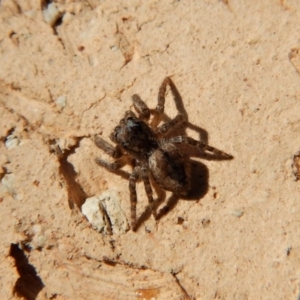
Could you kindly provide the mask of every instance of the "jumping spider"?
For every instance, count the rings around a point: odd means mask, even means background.
[[[95,136],[95,144],[109,155],[116,160],[111,163],[98,158],[96,160],[97,164],[113,172],[115,172],[126,164],[131,164],[133,168],[129,178],[129,185],[131,209],[131,228],[135,231],[136,221],[136,207],[137,203],[136,182],[142,178],[149,203],[149,208],[155,218],[156,216],[150,179],[155,181],[162,189],[170,191],[179,196],[185,196],[190,192],[191,186],[191,166],[189,157],[178,148],[175,144],[186,144],[198,148],[203,152],[207,151],[225,159],[230,159],[233,157],[200,141],[195,140],[190,137],[182,135],[169,138],[164,137],[173,127],[185,121],[183,115],[179,113],[172,119],[158,126],[162,119],[164,111],[166,88],[168,84],[175,98],[175,86],[170,78],[166,77],[159,88],[158,99],[158,104],[154,110],[150,110],[142,99],[136,94],[132,96],[133,106],[138,115],[131,111],[127,111],[109,138],[117,145],[114,147],[98,136]],[[149,120],[152,113],[153,116],[151,122]]]

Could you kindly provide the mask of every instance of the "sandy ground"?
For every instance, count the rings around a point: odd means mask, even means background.
[[[67,1],[1,0],[0,7],[0,204],[1,233],[0,256],[0,299],[232,299],[236,300],[269,299],[300,299],[300,183],[296,181],[300,167],[298,153],[300,145],[300,6],[297,0],[242,1],[238,0],[174,1],[112,1],[106,0]],[[193,159],[193,184],[194,196],[174,203],[169,212],[157,221],[151,216],[144,218],[136,232],[130,231],[130,207],[128,181],[99,167],[95,162],[96,157],[108,158],[93,142],[92,138],[96,133],[106,139],[127,110],[132,106],[131,96],[138,93],[151,108],[155,107],[160,84],[166,76],[170,76],[177,88],[189,121],[186,133],[234,156],[234,160],[206,159],[200,155]],[[109,194],[124,223],[114,225],[111,234],[107,231],[98,232],[81,212],[85,199]],[[138,188],[138,216],[144,214],[148,202],[140,182]],[[169,91],[166,100],[166,118],[175,116],[177,111]],[[172,196],[167,193],[162,208]]]

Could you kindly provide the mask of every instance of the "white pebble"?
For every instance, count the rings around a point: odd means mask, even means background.
[[[120,205],[120,200],[117,195],[116,191],[106,191],[100,195],[88,198],[82,206],[82,212],[86,217],[91,224],[94,229],[100,232],[107,234],[113,233],[117,234],[121,234],[126,232],[129,228],[127,220],[125,215]]]

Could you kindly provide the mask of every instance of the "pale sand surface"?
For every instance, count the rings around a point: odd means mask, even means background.
[[[300,5],[298,0],[274,1],[209,1],[103,1],[97,0],[75,1],[35,1],[1,0],[0,7],[0,207],[1,231],[0,258],[0,299],[7,299],[208,299],[252,300],[265,299],[300,299],[300,184],[293,175],[292,158],[300,149]],[[138,94],[151,108],[155,107],[159,85],[166,76],[171,76],[179,92],[190,122],[195,127],[186,131],[193,138],[206,137],[210,145],[234,156],[232,161],[194,158],[194,180],[202,192],[191,199],[181,199],[168,214],[156,222],[152,216],[143,222],[137,232],[127,231],[108,235],[96,232],[81,212],[81,206],[87,198],[108,193],[116,194],[122,211],[130,224],[130,207],[128,181],[95,165],[94,157],[106,157],[90,138],[97,133],[107,140],[109,134],[132,104],[131,95]],[[142,186],[138,184],[138,215],[142,214],[148,202]],[[166,116],[175,117],[176,109],[169,91],[166,102]]]

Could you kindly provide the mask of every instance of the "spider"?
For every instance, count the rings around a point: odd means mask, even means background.
[[[179,113],[172,119],[160,125],[164,111],[166,89],[169,85],[175,99],[175,88],[174,84],[170,78],[166,77],[163,81],[159,89],[158,98],[158,104],[154,110],[150,110],[142,99],[136,94],[132,96],[133,106],[136,112],[136,115],[132,110],[127,111],[110,136],[111,141],[117,145],[113,146],[98,136],[95,136],[94,140],[96,145],[110,156],[116,160],[112,162],[108,162],[99,158],[96,159],[97,164],[115,173],[126,164],[132,165],[133,170],[129,177],[129,185],[131,209],[131,227],[134,232],[136,228],[136,209],[137,201],[136,184],[139,179],[142,179],[149,203],[149,207],[155,219],[156,217],[152,190],[150,182],[154,180],[156,184],[164,190],[170,191],[179,196],[187,196],[191,188],[191,165],[189,156],[181,151],[177,145],[180,144],[186,144],[198,148],[203,152],[207,151],[225,159],[232,159],[233,157],[202,142],[187,136],[183,135],[168,138],[166,135],[176,126],[185,121],[183,114]],[[153,116],[150,122],[151,114]]]

